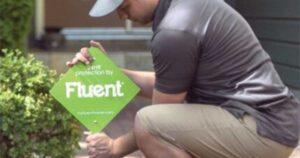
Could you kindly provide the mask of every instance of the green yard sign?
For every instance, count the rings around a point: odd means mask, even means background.
[[[90,54],[93,58],[93,62],[91,64],[87,65],[81,63],[75,65],[71,68],[68,71],[54,86],[50,91],[51,95],[56,99],[85,126],[92,132],[98,132],[102,130],[136,95],[139,91],[139,88],[103,53],[98,49],[93,47],[89,49]]]

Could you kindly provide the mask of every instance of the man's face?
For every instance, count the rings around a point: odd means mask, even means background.
[[[152,19],[153,13],[146,10],[149,10],[145,2],[145,0],[124,0],[124,2],[117,8],[117,12],[120,19],[128,19],[141,24],[146,24],[152,21]]]

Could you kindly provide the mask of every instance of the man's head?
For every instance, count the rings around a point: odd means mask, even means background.
[[[95,17],[99,17],[104,16],[110,13],[115,10],[117,11],[118,15],[121,19],[129,19],[135,22],[141,23],[142,24],[146,24],[152,21],[155,9],[157,5],[159,0],[97,0],[90,12],[90,16]]]

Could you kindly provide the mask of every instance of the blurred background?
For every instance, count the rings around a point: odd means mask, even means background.
[[[25,37],[24,50],[34,54],[36,58],[40,60],[51,69],[55,69],[59,73],[63,73],[67,71],[65,64],[66,61],[70,60],[81,47],[88,47],[89,40],[96,40],[101,42],[110,57],[117,65],[131,69],[144,70],[152,70],[152,60],[149,45],[152,35],[151,24],[146,26],[142,26],[127,20],[123,21],[119,20],[115,12],[102,18],[92,18],[87,15],[95,0],[31,0],[33,5],[32,12],[26,12],[24,16],[32,14],[29,24],[29,30]],[[282,79],[300,100],[300,0],[290,0],[286,1],[278,0],[224,0],[231,6],[239,12],[250,24],[260,41],[265,50],[269,53]],[[132,122],[136,111],[146,105],[150,104],[150,101],[142,98],[136,98],[121,112],[104,131],[114,138],[129,130],[132,126]],[[81,150],[77,151],[76,158],[87,157],[86,146],[82,138],[80,142]],[[142,153],[136,152],[131,156],[142,157]],[[292,158],[300,157],[296,150]],[[3,28],[0,19],[0,33]],[[0,13],[5,6],[0,6]],[[5,46],[0,43],[0,49]],[[22,14],[17,16],[23,16]]]

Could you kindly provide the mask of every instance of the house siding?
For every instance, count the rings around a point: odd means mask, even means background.
[[[263,47],[268,53],[271,57],[278,72],[285,84],[289,86],[295,93],[298,98],[300,98],[300,0],[290,0],[286,1],[280,0],[240,0],[238,1],[234,1],[234,4],[230,4],[239,12],[244,16],[249,23],[252,28],[260,41]]]

